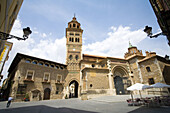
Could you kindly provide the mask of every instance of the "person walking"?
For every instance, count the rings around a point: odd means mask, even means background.
[[[7,106],[6,107],[8,108],[10,106],[11,102],[13,99],[14,98],[10,97],[8,99]]]

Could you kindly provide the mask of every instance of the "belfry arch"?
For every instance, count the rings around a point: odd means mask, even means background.
[[[72,80],[69,84],[69,98],[78,98],[79,87],[79,83],[75,80]]]
[[[122,66],[115,66],[115,68],[114,66],[112,70],[113,76],[113,81],[114,87],[112,87],[116,89],[115,90],[116,95],[126,94],[127,93],[126,88],[127,88],[128,76],[128,71]]]

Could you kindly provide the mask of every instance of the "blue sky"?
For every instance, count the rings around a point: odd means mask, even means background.
[[[127,49],[130,41],[131,41],[132,45],[137,46],[139,50],[142,50],[145,56],[145,50],[150,51],[154,51],[159,55],[163,57],[167,54],[170,55],[170,51],[169,47],[167,43],[166,37],[161,36],[156,39],[151,39],[147,37],[143,30],[146,25],[153,27],[153,33],[156,33],[160,31],[160,29],[155,15],[148,0],[24,0],[17,18],[12,29],[11,34],[22,37],[22,28],[29,26],[33,32],[30,36],[26,41],[20,41],[13,39],[9,41],[13,42],[13,47],[10,53],[9,58],[5,65],[3,73],[6,77],[7,73],[7,70],[17,52],[49,60],[55,61],[61,63],[65,63],[66,49],[65,28],[67,27],[67,23],[72,20],[75,12],[77,20],[81,23],[81,28],[84,30],[83,35],[83,53],[88,54],[103,56],[117,57],[124,58],[124,53],[128,51]]]
[[[20,19],[22,22],[24,27],[25,26],[29,26],[38,28],[42,28],[38,30],[42,32],[48,33],[52,32],[54,36],[61,37],[65,34],[65,29],[67,26],[68,21],[70,21],[75,13],[78,20],[82,25],[82,27],[84,30],[84,37],[88,37],[87,43],[95,42],[96,41],[100,41],[107,37],[106,36],[106,35],[109,30],[110,27],[113,26],[117,27],[121,25],[124,26],[130,26],[132,30],[134,30],[144,28],[145,25],[150,25],[155,29],[152,29],[156,32],[159,28],[158,24],[157,24],[155,16],[149,3],[148,0],[92,0],[39,0],[25,0],[19,14]]]

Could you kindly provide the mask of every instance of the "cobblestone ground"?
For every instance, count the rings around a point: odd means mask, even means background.
[[[47,101],[29,102],[13,102],[9,108],[6,108],[6,102],[0,102],[0,113],[170,113],[170,107],[148,108],[149,107],[139,106],[141,107],[133,106],[127,106],[127,103],[125,102],[108,102],[92,100],[88,100],[84,101],[79,99],[68,99],[66,100],[51,100]]]

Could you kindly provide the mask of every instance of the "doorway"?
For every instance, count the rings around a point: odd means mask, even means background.
[[[50,99],[50,95],[51,91],[49,88],[46,88],[44,91],[44,100],[49,100]]]
[[[69,87],[69,98],[78,98],[78,86],[79,86],[77,81],[74,80],[70,82]]]
[[[121,77],[120,76],[116,76],[115,78],[114,76],[114,81],[116,92],[117,95],[125,94],[123,81]]]

